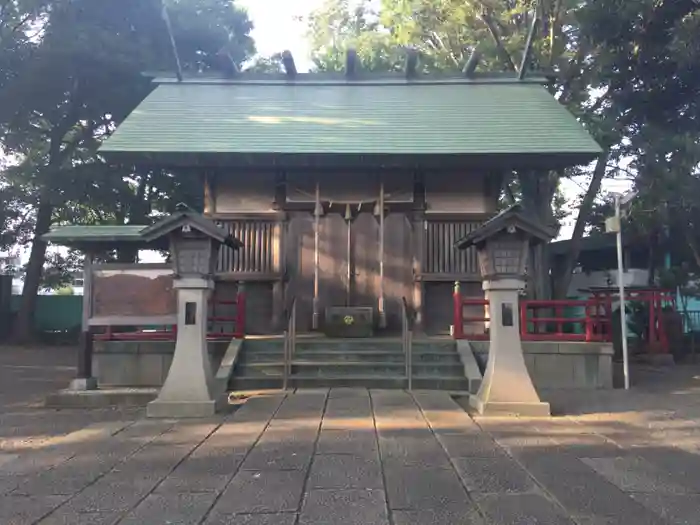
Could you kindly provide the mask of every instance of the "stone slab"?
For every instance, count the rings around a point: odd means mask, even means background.
[[[531,494],[514,494],[512,495],[489,495],[478,499],[477,504],[490,521],[499,525],[518,525],[531,524],[536,525],[577,525],[574,521],[568,517],[562,509],[542,496]]]
[[[377,438],[374,429],[364,430],[324,430],[320,433],[317,445],[316,454],[320,455],[325,454],[345,454],[373,458],[378,457],[378,451]]]
[[[270,470],[268,471],[241,471],[237,473],[215,506],[214,510],[219,513],[226,514],[275,513],[299,511],[306,472],[298,470],[282,471]]]
[[[315,457],[307,484],[308,489],[349,489],[354,488],[377,489],[383,489],[382,473],[378,459],[368,459],[361,457],[345,455],[327,455]]]
[[[485,522],[477,510],[476,506],[448,506],[441,509],[411,510],[404,511],[400,510],[396,510],[392,511],[393,525],[490,525]]]
[[[203,402],[168,402],[155,400],[147,404],[147,416],[151,418],[199,418],[210,417],[214,415],[217,409],[215,400]]]
[[[156,493],[161,494],[196,493],[203,493],[210,492],[218,494],[224,490],[232,476],[233,472],[226,474],[202,473],[186,473],[177,471],[167,477],[156,489]]]
[[[0,497],[0,522],[4,525],[22,525],[34,523],[61,505],[68,498],[65,496],[28,496],[6,495]]]
[[[379,444],[382,460],[385,466],[421,467],[451,469],[451,465],[448,457],[444,450],[430,432],[424,436],[413,436],[411,432],[407,431],[404,436],[397,432],[391,434],[392,437],[383,437],[380,433]]]
[[[147,388],[103,388],[88,390],[77,390],[65,389],[49,395],[45,398],[44,405],[48,408],[54,408],[93,409],[119,406],[124,407],[138,407],[145,406],[157,397],[157,389]]]
[[[385,466],[384,470],[386,483],[386,489],[390,508],[400,510],[411,509],[415,510],[436,509],[442,508],[448,505],[469,505],[469,500],[466,492],[454,470],[427,468]]]
[[[535,491],[535,485],[528,473],[524,470],[512,459],[506,456],[501,457],[481,458],[457,458],[453,459],[456,470],[468,491],[483,493],[526,493]]]
[[[97,479],[103,473],[95,471],[91,472],[86,469],[83,473],[75,473],[69,475],[60,469],[54,469],[31,477],[17,487],[13,493],[31,496],[70,495],[76,494],[85,488]]]
[[[471,433],[467,434],[461,434],[438,435],[437,439],[451,458],[499,458],[507,455],[503,448],[501,447],[485,433]]]
[[[290,443],[283,440],[278,442],[258,443],[249,454],[242,465],[242,469],[247,470],[305,470],[311,461],[313,453],[313,445]]]
[[[653,494],[646,493],[642,494],[631,494],[632,498],[657,514],[667,522],[674,525],[697,525],[699,520],[700,506],[700,494],[675,495],[662,493],[658,494]]]
[[[683,494],[689,490],[677,483],[671,481],[672,473],[664,472],[642,459],[634,456],[626,457],[604,458],[582,458],[583,462],[592,468],[610,482],[625,492],[648,493]]]
[[[295,525],[297,514],[293,513],[257,514],[228,514],[212,513],[202,525]]]
[[[199,525],[207,512],[214,502],[216,494],[180,494],[152,494],[147,497],[133,510],[126,515],[119,523],[123,525],[165,524],[170,525]]]
[[[522,454],[518,457],[525,467],[548,492],[556,498],[567,511],[576,516],[606,517],[613,524],[658,525],[660,522],[657,516],[632,499],[625,493],[578,459],[564,454],[550,454],[534,452],[530,454]]]
[[[64,511],[60,508],[47,517],[40,521],[38,525],[116,525],[122,515],[119,513],[84,513],[72,511]]]
[[[389,525],[385,494],[383,490],[373,490],[351,489],[349,490],[318,490],[309,492],[306,496],[303,509],[299,517],[299,525]]]
[[[104,477],[99,482],[87,488],[72,499],[66,505],[66,510],[71,512],[94,513],[124,512],[130,509],[155,488],[159,480],[154,478],[150,483],[115,483],[103,482]]]

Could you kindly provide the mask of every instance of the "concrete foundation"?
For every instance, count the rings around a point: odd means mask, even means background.
[[[614,352],[611,344],[599,343],[565,342],[522,342],[523,353],[526,366],[534,384],[537,389],[613,389],[613,365],[612,360]],[[489,341],[469,341],[470,345],[482,371],[485,370],[488,358],[489,346]]]
[[[115,387],[155,388],[162,386],[168,373],[173,358],[175,347],[175,341],[99,341],[95,343],[93,362],[94,374],[100,385]],[[208,342],[208,350],[213,373],[217,372],[228,347],[229,341]]]
[[[94,390],[85,390],[81,391],[66,389],[53,393],[46,397],[44,404],[48,408],[59,408],[94,409],[114,407],[139,407],[144,406],[156,398],[158,393],[157,389],[115,388],[101,388]]]

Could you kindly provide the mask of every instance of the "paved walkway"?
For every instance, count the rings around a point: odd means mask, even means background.
[[[7,438],[0,454],[0,524],[5,525],[151,525],[172,524],[318,525],[322,524],[375,525],[535,525],[676,525],[700,523],[700,367],[682,367],[670,372],[648,371],[636,391],[556,395],[556,402],[565,403],[579,414],[543,420],[470,418],[445,393],[336,390],[254,398],[231,415],[197,422],[144,420],[141,411],[119,412],[50,411],[37,409],[13,397],[0,414],[1,432],[11,434],[6,425],[17,420],[30,438],[32,417],[40,439]]]

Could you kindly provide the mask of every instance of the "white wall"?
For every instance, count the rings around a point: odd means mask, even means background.
[[[617,270],[612,270],[608,271],[598,271],[587,273],[573,273],[572,280],[568,292],[568,296],[573,297],[582,295],[580,289],[596,287],[618,286],[618,274]],[[649,273],[647,269],[629,269],[624,272],[624,282],[625,286],[647,286]]]

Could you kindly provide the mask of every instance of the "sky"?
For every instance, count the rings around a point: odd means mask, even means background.
[[[255,26],[252,36],[255,41],[258,52],[261,56],[267,56],[289,49],[292,53],[298,70],[303,72],[308,70],[310,66],[310,50],[305,38],[306,26],[303,21],[298,20],[299,17],[304,17],[322,4],[322,0],[239,0],[235,3],[247,10]]]

